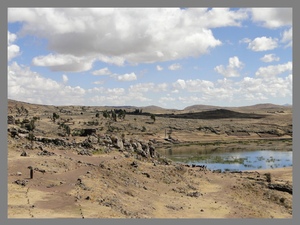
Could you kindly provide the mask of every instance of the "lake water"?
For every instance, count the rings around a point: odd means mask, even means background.
[[[163,155],[170,159],[174,161],[183,163],[191,165],[193,164],[198,165],[206,165],[208,169],[213,170],[220,169],[223,171],[237,171],[250,170],[265,169],[276,168],[289,167],[293,165],[292,151],[268,150],[235,151],[230,152],[230,151],[223,152],[221,151],[209,153],[198,152],[196,151],[182,152],[184,151],[177,152],[172,151],[168,150],[165,150]]]

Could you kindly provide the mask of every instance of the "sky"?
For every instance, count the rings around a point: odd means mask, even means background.
[[[122,106],[143,106],[154,105],[166,108],[181,109],[191,105],[242,106],[265,103],[282,104],[292,104],[293,73],[292,68],[292,8],[8,8],[8,48],[7,52],[8,68],[8,98],[33,103],[51,105]]]

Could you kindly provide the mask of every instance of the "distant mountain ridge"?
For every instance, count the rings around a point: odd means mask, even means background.
[[[208,105],[192,105],[187,107],[186,107],[182,110],[187,111],[197,111],[208,110],[212,110],[221,108],[225,108],[224,109],[228,107],[223,107]]]
[[[190,112],[198,112],[212,110],[224,109],[231,110],[269,110],[273,109],[275,110],[287,108],[292,108],[292,105],[288,104],[282,105],[278,105],[270,103],[264,103],[260,104],[257,104],[248,106],[232,107],[215,106],[211,105],[193,105],[186,107],[182,110],[176,109],[170,109],[157,106],[153,105],[139,107],[137,106],[84,106],[87,107],[93,107],[107,109],[124,109],[128,110],[141,109],[145,112],[156,113],[161,113],[165,112],[174,113],[179,112],[177,113]],[[8,99],[8,106],[11,106],[17,104],[25,104],[32,107],[36,107],[40,106],[47,107],[57,107],[59,108],[64,107],[68,107],[73,106],[73,105],[57,106],[51,105],[47,105],[31,103],[20,101]],[[76,106],[74,105],[74,107],[83,107],[81,106]]]
[[[246,106],[228,107],[215,106],[209,105],[194,105],[184,108],[184,111],[195,111],[212,110],[220,109],[237,110],[257,110],[272,109],[276,109],[288,107],[292,107],[292,105],[278,105],[270,103],[260,103],[262,104],[258,104]]]

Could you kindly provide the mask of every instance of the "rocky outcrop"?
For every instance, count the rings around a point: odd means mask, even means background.
[[[256,134],[262,138],[267,137],[280,137],[285,135],[289,135],[292,136],[292,126],[280,126],[276,125],[258,124],[259,123],[251,125],[244,127],[239,126],[241,125],[232,125],[230,124],[214,126],[200,126],[200,127],[195,130],[197,130],[206,134],[214,134],[218,135],[225,134],[229,136],[236,136],[240,137],[245,136],[249,136],[252,134]],[[166,141],[170,141],[172,140],[168,140]]]
[[[8,116],[7,123],[10,124],[15,124],[15,120],[14,116]]]
[[[45,144],[53,144],[59,146],[66,146],[68,145],[66,141],[65,140],[60,138],[56,138],[44,137],[36,136],[35,139],[35,141],[41,142]]]
[[[57,155],[53,152],[50,152],[46,150],[44,150],[38,153],[37,154],[37,155],[42,156],[50,156]]]
[[[105,134],[94,134],[89,136],[81,142],[76,142],[75,139],[68,137],[62,137],[58,138],[41,136],[34,136],[33,139],[41,150],[42,151],[37,154],[42,155],[49,155],[50,152],[44,151],[44,147],[59,146],[64,147],[68,147],[73,149],[77,149],[78,154],[83,155],[92,155],[92,152],[99,149],[105,152],[116,150],[122,151],[131,155],[135,153],[140,156],[146,158],[154,158],[159,156],[155,149],[154,143],[157,141],[153,140],[146,142],[148,141],[135,140],[133,139],[127,140],[123,137],[118,137],[117,135]],[[28,137],[28,131],[24,129],[16,127],[9,127],[8,131],[12,137]]]
[[[114,147],[120,150],[123,150],[124,148],[123,141],[119,138],[116,136],[112,136],[111,138],[113,146]]]
[[[25,129],[15,126],[12,126],[8,127],[8,132],[10,133],[11,137],[20,137],[23,135],[21,134],[25,134],[22,136],[26,135],[24,136],[28,135],[29,131]]]
[[[88,139],[89,142],[93,144],[98,144],[98,138],[94,136],[89,136]]]
[[[293,187],[291,185],[283,184],[269,184],[268,187],[270,189],[274,189],[280,191],[290,193],[288,194],[293,194]]]

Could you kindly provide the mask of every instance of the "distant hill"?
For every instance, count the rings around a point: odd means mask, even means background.
[[[279,107],[281,107],[281,105],[279,105],[268,103],[264,103],[262,104],[258,104],[249,106],[239,107],[242,108],[250,108],[265,109]]]
[[[264,103],[266,104],[258,104],[250,106],[237,107],[237,109],[244,110],[255,110],[253,111],[258,110],[278,110],[283,109],[288,107],[286,106],[273,104],[269,103]]]
[[[217,109],[213,110],[209,110],[200,112],[195,112],[176,114],[162,114],[156,115],[162,117],[177,118],[196,119],[215,119],[234,118],[239,118],[258,119],[263,118],[267,115],[260,114],[248,113],[243,113],[230,110],[226,109]]]
[[[213,110],[221,108],[225,108],[227,107],[223,107],[208,105],[191,105],[193,106],[189,106],[185,108],[184,107],[184,111],[190,112],[188,111],[194,112],[208,110]]]
[[[160,107],[154,105],[150,105],[152,106],[140,107],[143,111],[143,112],[147,112],[156,114],[163,113],[174,113],[180,110],[174,109],[168,109]]]
[[[15,112],[18,110],[16,109],[22,110],[22,106],[28,110],[30,111],[32,110],[36,110],[37,108],[41,110],[48,111],[46,110],[53,111],[55,110],[55,106],[51,105],[34,104],[20,101],[12,100],[8,99],[8,112]]]
[[[289,103],[285,104],[282,106],[288,107],[292,107],[292,104],[287,104]]]
[[[268,103],[263,104],[259,104],[247,106],[237,107],[225,107],[209,105],[194,105],[186,107],[182,110],[172,109],[163,108],[158,106],[153,105],[140,107],[134,106],[85,106],[89,108],[94,108],[100,110],[120,109],[124,109],[127,111],[133,111],[136,109],[140,109],[144,112],[158,114],[164,114],[171,113],[169,114],[175,113],[173,114],[191,113],[207,111],[224,109],[228,110],[241,111],[268,111],[277,110],[292,109],[292,105],[287,104],[283,105],[279,105]],[[56,110],[62,108],[78,107],[79,108],[83,107],[83,106],[59,106],[49,105],[35,104],[29,103],[8,99],[8,109],[12,109],[16,107],[21,107],[22,105],[30,110],[30,109],[34,109],[38,107],[47,110]]]
[[[286,108],[290,108],[293,106],[291,105],[278,105],[269,103],[265,103],[263,104],[257,104],[248,106],[234,107],[225,107],[206,105],[193,105],[185,108],[184,111],[187,112],[198,112],[210,110],[224,109],[231,110],[251,111],[264,110],[277,110]]]

